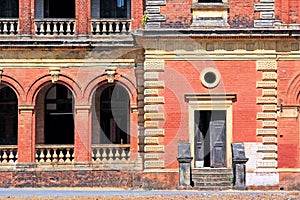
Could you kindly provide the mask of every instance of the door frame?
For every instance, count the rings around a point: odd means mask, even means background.
[[[186,94],[185,97],[186,102],[188,102],[188,115],[189,123],[188,121],[189,135],[189,142],[191,146],[191,156],[193,157],[192,162],[192,168],[195,168],[195,164],[194,156],[195,158],[194,141],[194,134],[195,130],[194,119],[194,112],[198,110],[226,110],[226,168],[232,168],[232,154],[231,150],[232,136],[232,132],[233,128],[232,123],[233,103],[236,99],[236,94]]]

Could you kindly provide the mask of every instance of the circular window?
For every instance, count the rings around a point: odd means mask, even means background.
[[[205,87],[209,88],[213,88],[215,87],[219,84],[221,77],[220,79],[220,75],[217,69],[213,68],[206,68],[201,72],[200,77],[201,82]]]

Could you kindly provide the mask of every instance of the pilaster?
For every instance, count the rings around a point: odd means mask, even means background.
[[[262,168],[275,169],[277,168],[277,62],[272,60],[266,61],[257,61],[256,66],[257,71],[262,72],[262,80],[257,81],[256,88],[261,91],[261,96],[257,96],[256,103],[261,106],[261,112],[257,112],[257,120],[262,123],[262,128],[257,128],[256,133],[257,137],[262,137],[262,144],[257,147],[257,153],[261,155],[259,160],[257,162],[257,167],[258,169]]]
[[[164,129],[161,127],[160,122],[164,121],[165,118],[163,110],[164,102],[164,97],[160,95],[165,86],[164,81],[160,80],[159,73],[163,73],[164,69],[164,60],[149,60],[151,59],[145,61],[144,66],[144,129],[144,169],[159,169],[164,168],[164,161],[160,159],[160,155],[165,152],[164,145],[161,144],[162,139],[164,136]]]
[[[33,105],[19,105],[18,108],[19,112],[18,119],[18,163],[31,163],[35,162],[35,134],[33,133],[34,107]]]

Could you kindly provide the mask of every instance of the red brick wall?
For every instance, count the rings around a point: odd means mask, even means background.
[[[258,1],[257,0],[253,1],[254,0],[228,0],[228,3],[230,7],[229,16],[228,15],[230,26],[233,27],[240,28],[253,27],[253,20],[256,18],[254,14],[254,3]]]
[[[281,20],[283,24],[299,24],[300,20],[299,16],[300,12],[300,4],[298,0],[292,0],[286,1],[280,0],[282,1],[275,1],[275,13],[276,19]]]
[[[164,26],[174,28],[180,28],[184,27],[189,26],[192,18],[191,8],[192,2],[192,0],[166,0],[166,6],[161,6],[161,14],[166,14],[167,16],[166,22],[161,26]]]
[[[237,101],[233,103],[233,142],[256,142],[256,114],[259,108],[256,104],[256,98],[257,94],[256,87],[256,76],[258,76],[256,69],[255,61],[193,61],[189,62],[185,61],[166,61],[165,66],[165,72],[161,74],[161,79],[165,81],[165,89],[163,94],[165,97],[165,109],[166,117],[164,126],[165,130],[164,144],[165,144],[167,162],[166,163],[166,167],[173,167],[177,166],[176,160],[177,152],[177,143],[180,141],[189,141],[188,116],[188,103],[184,101],[184,95],[188,93],[203,93],[207,94],[212,93],[218,93],[237,94]],[[219,70],[222,80],[217,88],[209,90],[202,86],[200,79],[200,71],[206,67],[213,67]]]

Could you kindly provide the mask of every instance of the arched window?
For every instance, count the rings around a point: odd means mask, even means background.
[[[14,91],[9,87],[4,85],[3,87],[3,84],[0,88],[0,144],[3,145],[15,145],[17,144],[18,122],[18,102],[17,97]]]
[[[17,0],[0,0],[0,17],[3,18],[18,18],[19,16],[19,1]]]
[[[91,0],[91,8],[92,18],[130,18],[130,0],[108,0],[110,1],[104,0]]]
[[[48,89],[45,98],[45,127],[44,132],[45,140],[45,144],[74,144],[74,129],[73,106],[73,96],[70,90],[66,87],[62,85],[57,84]]]
[[[95,109],[95,113],[97,120],[92,120],[97,123],[95,127],[93,124],[93,144],[130,144],[129,119],[129,96],[126,90],[122,86],[118,85],[111,85],[103,89],[101,87],[96,91],[94,101]]]

